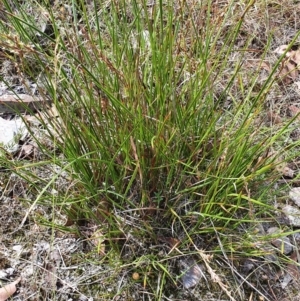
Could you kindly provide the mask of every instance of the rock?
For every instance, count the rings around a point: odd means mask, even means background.
[[[25,124],[21,118],[20,118],[13,120],[7,120],[0,117],[0,146],[10,153],[14,153],[18,150],[19,146],[19,141],[24,139],[28,135],[28,131]]]
[[[4,270],[0,270],[0,280],[5,280],[8,276],[7,272]]]
[[[300,211],[299,209],[295,207],[290,205],[287,205],[282,208],[282,211],[286,216],[288,220],[290,225],[297,227],[300,227]]]
[[[194,288],[200,281],[202,277],[205,277],[203,272],[204,268],[205,267],[201,264],[197,264],[197,262],[192,258],[187,258],[183,260],[179,260],[179,265],[182,272],[182,278],[183,287],[188,290]]]
[[[189,268],[183,276],[182,279],[183,285],[185,289],[190,289],[196,286],[199,282],[202,277],[203,273],[200,265],[196,264]]]
[[[280,252],[286,255],[290,254],[293,250],[293,246],[289,238],[285,236],[286,237],[279,238],[272,241],[272,245],[273,245],[278,248]]]
[[[294,187],[296,188],[292,188],[289,193],[289,196],[292,201],[298,206],[300,207],[300,187]]]
[[[300,233],[298,232],[296,233],[295,233],[292,235],[294,240],[299,247],[300,243]]]

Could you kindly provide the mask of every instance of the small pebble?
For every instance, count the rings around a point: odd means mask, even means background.
[[[202,271],[199,265],[197,264],[195,264],[187,270],[188,271],[184,274],[182,279],[184,288],[186,289],[190,289],[196,286],[202,277]]]
[[[295,187],[290,190],[289,195],[290,199],[298,206],[300,207],[300,187]]]
[[[138,280],[140,277],[139,273],[135,272],[132,274],[132,279],[134,280]]]

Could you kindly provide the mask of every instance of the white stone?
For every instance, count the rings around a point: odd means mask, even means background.
[[[7,152],[12,153],[16,152],[18,150],[19,146],[19,140],[25,139],[25,138],[28,133],[28,131],[25,124],[22,119],[8,120],[4,119],[0,117],[0,146],[4,148]]]
[[[292,188],[289,193],[289,196],[292,201],[298,206],[300,207],[300,187],[294,187],[296,188]]]
[[[290,205],[287,205],[282,208],[283,213],[285,214],[289,221],[290,225],[298,227],[300,227],[300,209],[299,209],[295,207]]]

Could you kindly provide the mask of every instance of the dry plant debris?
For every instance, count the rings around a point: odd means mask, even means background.
[[[294,82],[299,78],[300,56],[300,49],[296,50],[291,50],[287,51],[288,49],[288,45],[282,45],[277,48],[276,48],[274,52],[279,55],[281,55],[285,54],[285,58],[282,62],[277,75],[279,79],[280,80],[285,84],[290,84]]]
[[[48,105],[50,101],[45,101],[45,98],[35,96],[35,97],[25,94],[21,94],[13,95],[9,94],[5,94],[0,96],[0,111],[2,114],[5,113],[10,113],[14,114],[16,112],[24,113],[24,112],[28,111],[30,112],[35,111],[38,109],[45,108],[47,103]]]
[[[17,289],[17,285],[21,280],[21,278],[19,278],[13,282],[8,284],[3,287],[0,288],[0,301],[5,301],[9,299],[16,291]]]

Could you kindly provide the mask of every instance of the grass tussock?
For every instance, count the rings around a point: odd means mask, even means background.
[[[37,115],[45,133],[51,140],[51,148],[36,138],[44,159],[30,164],[20,161],[9,161],[5,163],[30,183],[36,197],[34,203],[51,204],[55,210],[60,207],[69,217],[69,221],[80,224],[93,223],[98,224],[110,251],[105,251],[104,260],[121,256],[124,261],[116,269],[137,268],[144,276],[144,288],[148,285],[157,300],[178,280],[171,271],[175,257],[192,255],[210,267],[210,262],[203,254],[202,249],[217,255],[236,257],[259,256],[255,243],[255,236],[249,234],[261,220],[270,220],[274,213],[268,199],[279,176],[276,166],[286,158],[290,159],[295,155],[296,144],[285,145],[282,140],[291,130],[291,121],[275,129],[264,122],[268,93],[278,86],[275,76],[280,60],[263,80],[259,62],[254,69],[247,66],[256,33],[249,34],[249,17],[257,7],[254,1],[237,5],[236,1],[220,3],[213,1],[137,1],[65,1],[61,4],[42,1],[21,2],[4,0],[1,10],[4,16],[1,26],[0,44],[2,53],[17,64],[19,74],[28,79],[36,81],[39,94],[52,101],[56,112],[46,110]],[[59,166],[60,172],[47,183],[36,182],[35,167],[51,165]],[[270,51],[272,40],[271,36],[258,40],[262,50],[257,57],[258,61],[264,59]],[[68,176],[69,185],[52,193],[62,172]],[[169,244],[171,252],[162,257],[158,246],[163,242]],[[228,295],[225,284],[219,279],[219,288]],[[152,273],[160,275],[158,281],[151,277]]]

